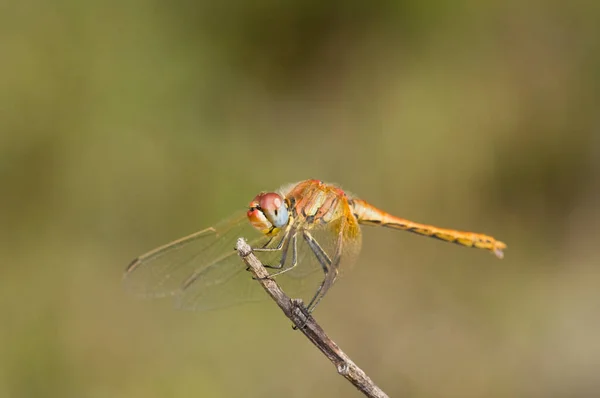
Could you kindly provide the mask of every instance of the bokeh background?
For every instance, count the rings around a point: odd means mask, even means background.
[[[392,397],[591,397],[600,395],[600,255],[597,249],[600,236],[600,7],[594,1],[386,1],[377,3],[350,1],[258,1],[192,2],[35,0],[0,4],[0,397],[303,397],[360,396],[270,302],[205,313],[174,311],[170,302],[135,300],[123,291],[120,280],[124,267],[139,253],[212,224],[245,205],[257,192],[311,177],[330,181],[403,218],[492,234],[508,243],[506,259],[405,233],[366,227],[360,263],[333,288],[315,315],[336,342]]]

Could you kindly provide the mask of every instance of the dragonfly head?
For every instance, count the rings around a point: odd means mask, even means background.
[[[247,215],[250,222],[256,229],[267,235],[274,235],[289,222],[289,215],[286,202],[282,196],[273,192],[269,193],[262,193],[258,195],[251,201]]]

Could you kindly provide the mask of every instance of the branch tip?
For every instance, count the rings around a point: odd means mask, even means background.
[[[256,280],[277,304],[286,316],[294,323],[294,328],[301,331],[336,367],[338,373],[348,380],[367,397],[378,398],[384,398],[388,397],[337,345],[334,341],[329,338],[325,332],[308,311],[301,299],[292,299],[286,295],[273,278],[269,278],[269,273],[254,253],[244,238],[239,238],[236,244],[236,250]]]
[[[239,255],[242,257],[247,257],[251,252],[252,254],[252,249],[248,244],[245,239],[241,237],[237,241],[235,249],[237,250]]]

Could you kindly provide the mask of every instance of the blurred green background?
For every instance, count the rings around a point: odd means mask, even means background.
[[[399,1],[191,2],[35,0],[0,4],[0,397],[302,397],[361,396],[301,334],[293,331],[274,303],[267,302],[206,313],[175,311],[170,302],[135,300],[123,291],[120,280],[124,267],[139,253],[212,224],[248,203],[257,192],[311,177],[331,181],[398,216],[437,225],[488,233],[508,243],[503,262],[488,254],[392,230],[365,228],[360,263],[334,287],[314,314],[336,342],[392,397],[588,397],[600,395],[600,256],[597,251],[600,223],[600,7],[594,1]]]

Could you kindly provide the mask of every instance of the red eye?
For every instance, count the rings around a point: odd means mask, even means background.
[[[276,211],[282,207],[283,201],[280,195],[276,193],[271,192],[271,193],[262,194],[257,197],[260,208],[264,211]]]
[[[289,218],[286,205],[281,195],[273,192],[267,193],[263,192],[255,197],[250,203],[250,208],[247,213],[247,215],[250,221],[255,228],[265,233],[270,232],[273,227],[280,228],[287,224]]]

